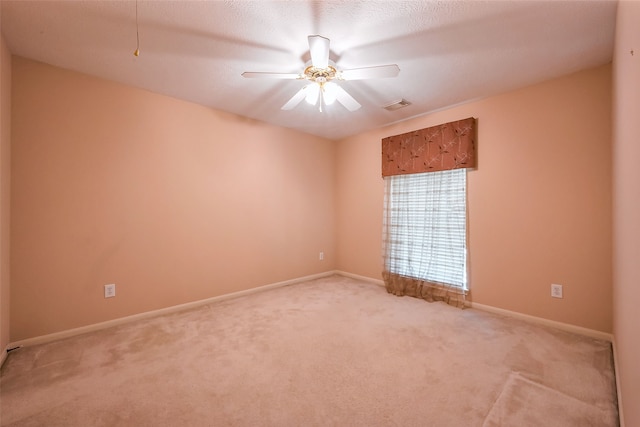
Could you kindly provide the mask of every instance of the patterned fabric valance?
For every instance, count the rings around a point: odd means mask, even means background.
[[[473,117],[452,122],[382,139],[382,177],[386,176],[429,172],[447,170],[459,168],[474,168],[476,164],[475,128],[476,121]]]

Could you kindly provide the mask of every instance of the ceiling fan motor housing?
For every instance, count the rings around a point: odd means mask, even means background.
[[[336,68],[330,65],[326,68],[318,68],[311,65],[305,69],[303,74],[306,79],[313,81],[317,83],[322,84],[335,78],[336,78],[337,72]]]

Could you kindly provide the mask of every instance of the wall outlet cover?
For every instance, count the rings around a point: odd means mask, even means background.
[[[104,285],[104,297],[107,298],[115,297],[115,284],[106,284],[108,285]]]

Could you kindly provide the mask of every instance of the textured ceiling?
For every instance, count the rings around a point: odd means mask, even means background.
[[[328,1],[138,1],[140,57],[133,56],[136,45],[135,1],[1,1],[1,31],[13,54],[135,86],[278,125],[329,138],[337,139],[477,98],[489,96],[609,62],[613,51],[616,3],[612,1],[381,1],[358,0]],[[331,39],[331,58],[341,70],[396,63],[401,71],[397,78],[339,82],[363,107],[353,113],[336,103],[321,111],[303,102],[293,110],[283,111],[279,108],[306,83],[299,80],[244,79],[240,74],[245,71],[301,72],[308,58],[307,36],[317,34]],[[413,105],[390,113],[381,107],[403,98]]]

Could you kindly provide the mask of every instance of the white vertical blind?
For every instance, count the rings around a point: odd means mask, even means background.
[[[389,176],[384,178],[386,183],[384,226],[384,246],[385,270],[395,274],[467,289],[466,204],[466,169],[454,169],[445,171]]]

